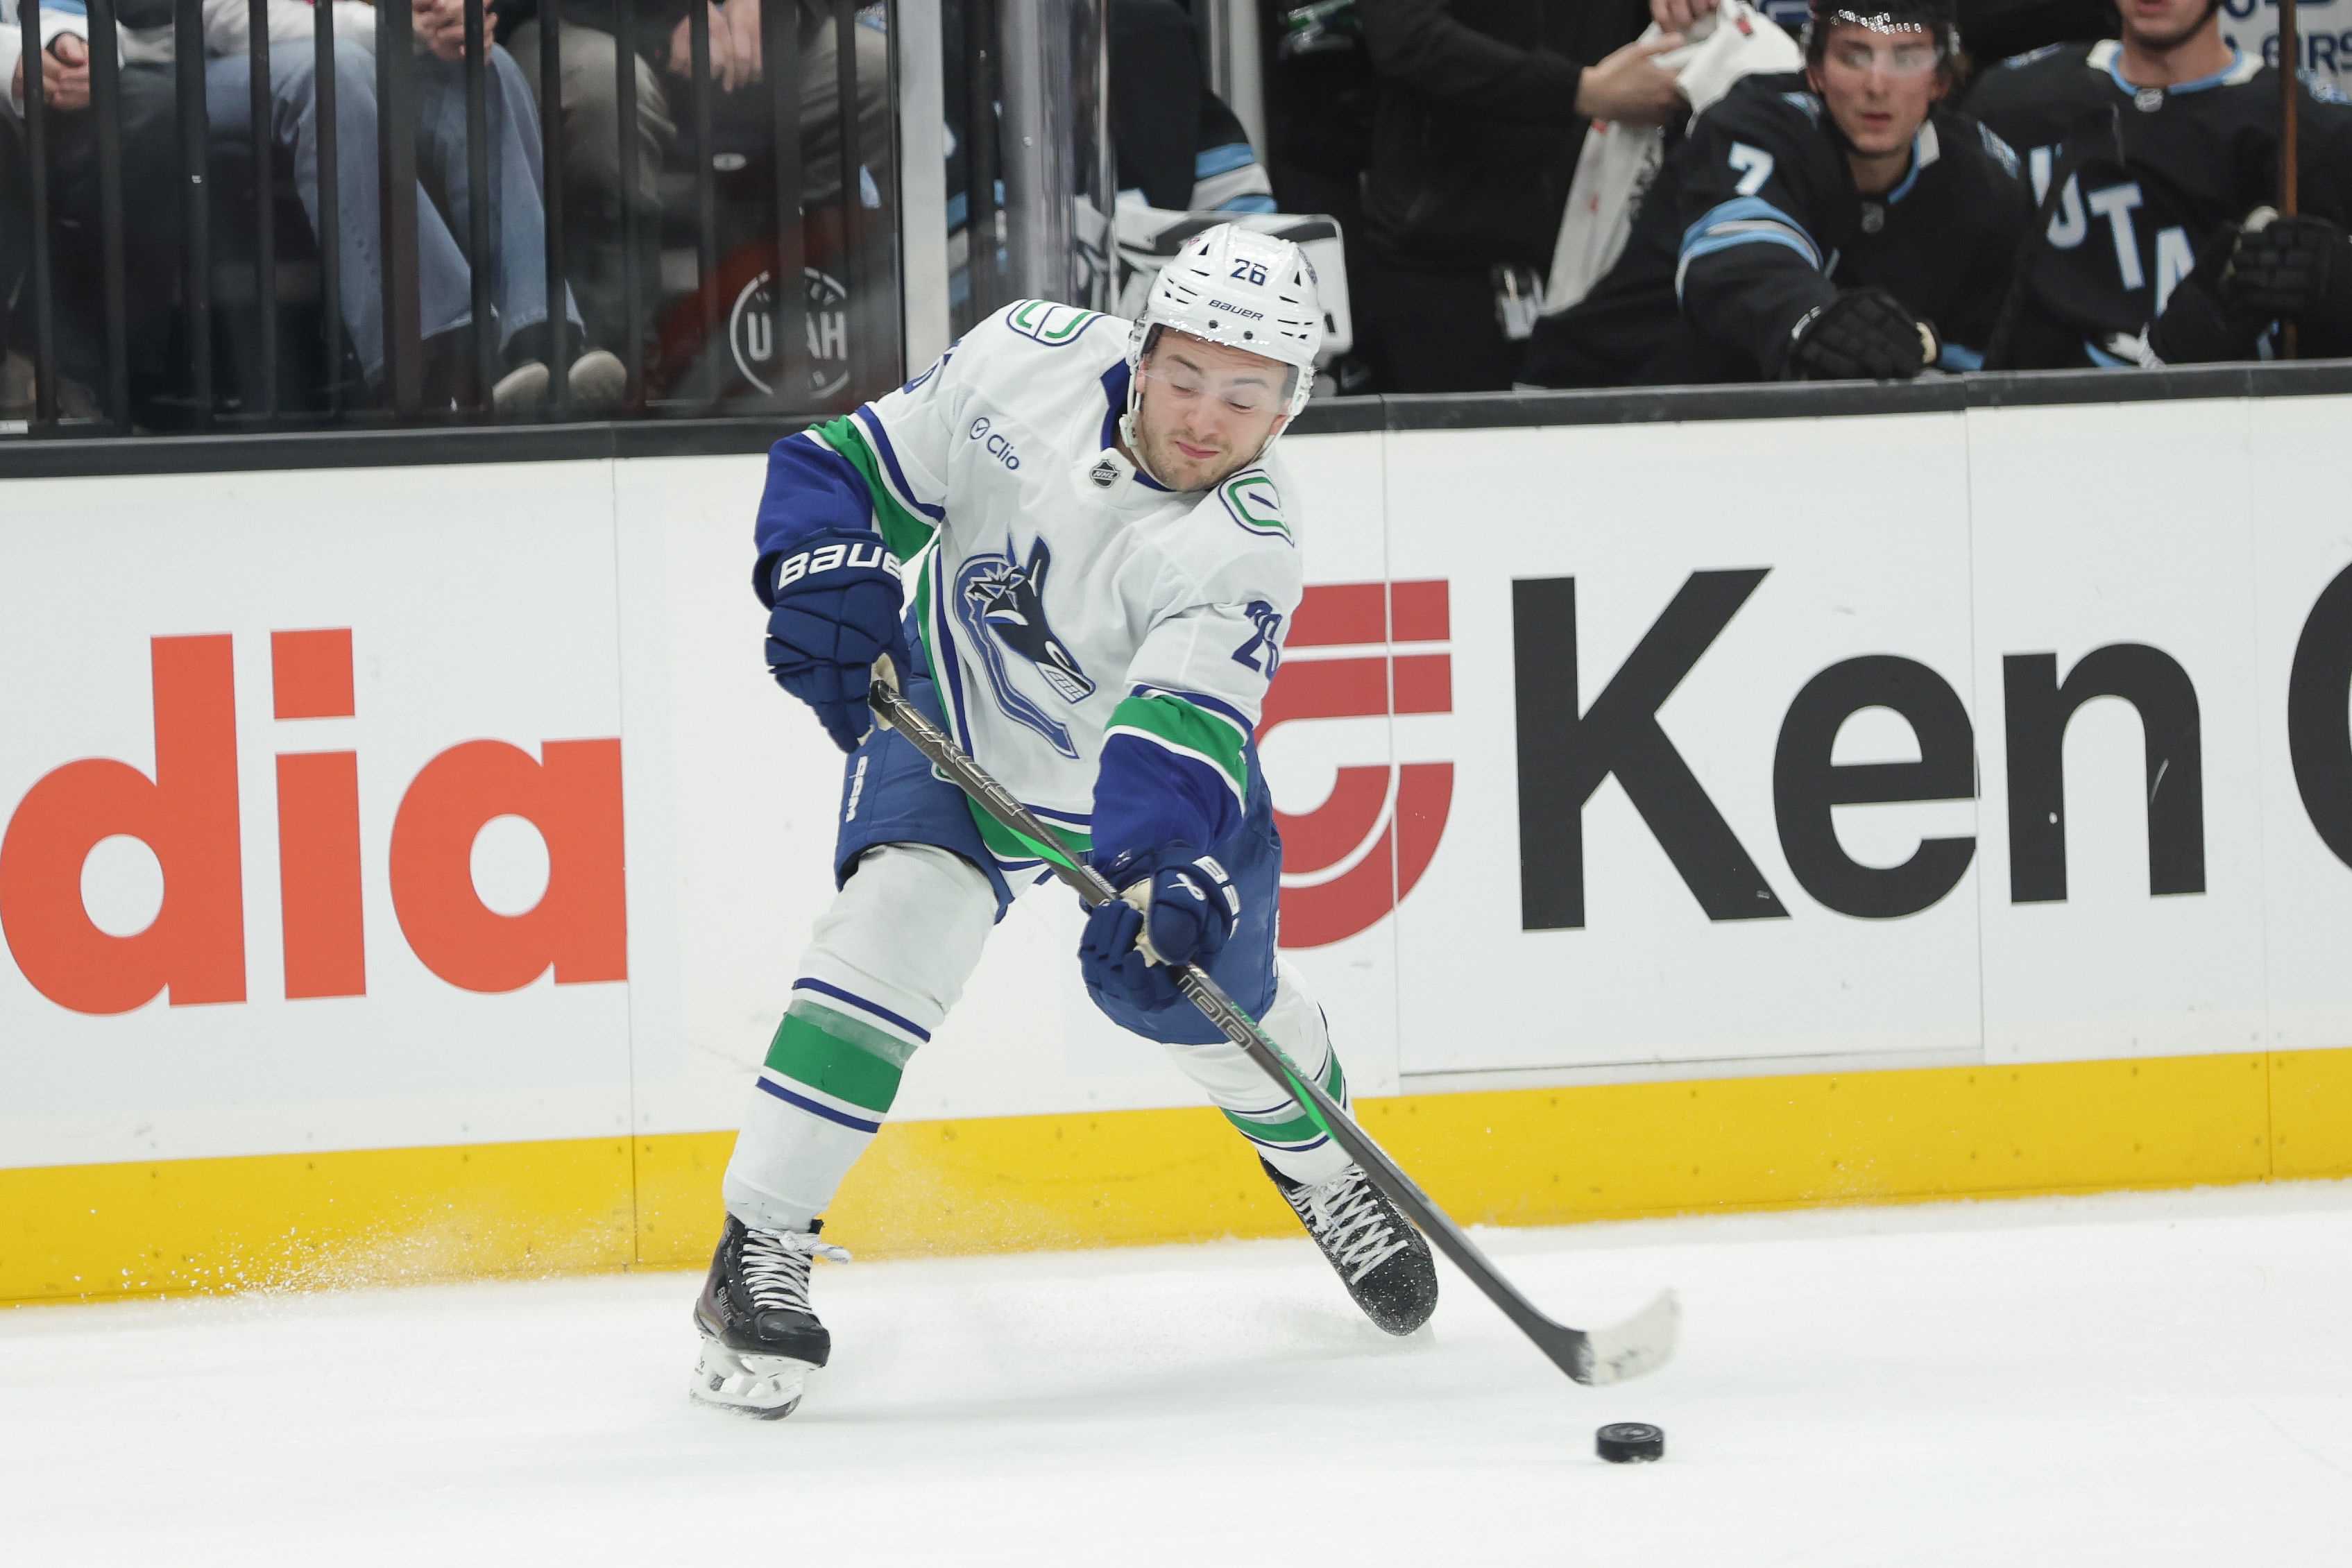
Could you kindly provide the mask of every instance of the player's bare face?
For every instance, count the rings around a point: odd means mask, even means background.
[[[1254,460],[1287,416],[1291,368],[1265,357],[1169,330],[1163,331],[1141,366],[1142,390],[1134,426],[1140,451],[1132,455],[1160,481],[1180,491],[1204,490]]]
[[[2219,41],[2219,9],[2209,7],[2206,0],[2117,0],[2122,35],[2129,43],[2152,53],[2164,54],[2181,48],[2210,26]]]
[[[1832,29],[1821,63],[1810,68],[1811,81],[1855,154],[1865,160],[1891,160],[1906,155],[1933,104],[1944,96],[1948,84],[1935,37],[1924,28],[1882,29],[1843,22]]]

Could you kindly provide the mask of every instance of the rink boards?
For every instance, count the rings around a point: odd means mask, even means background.
[[[1627,426],[1363,430],[1286,443],[1308,584],[1261,736],[1289,848],[1285,944],[1325,1003],[1369,1126],[1465,1220],[1540,1222],[1687,1210],[2343,1174],[2352,1163],[2352,527],[2326,454],[2352,435],[2352,398],[2309,395]],[[0,1300],[285,1280],[689,1263],[709,1243],[730,1128],[828,883],[839,759],[761,668],[746,543],[762,460],[714,457],[0,480],[0,647],[16,677],[0,697]],[[1274,1232],[1290,1223],[1243,1149],[1154,1049],[1108,1028],[1075,982],[1076,906],[1049,889],[1016,904],[957,1015],[909,1068],[894,1122],[843,1196],[833,1228],[876,1253],[1062,1246]]]

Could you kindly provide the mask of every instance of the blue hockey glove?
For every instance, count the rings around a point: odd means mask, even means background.
[[[759,586],[771,607],[765,656],[778,684],[811,706],[842,752],[853,752],[873,723],[866,703],[871,667],[879,654],[891,653],[901,670],[908,667],[902,624],[902,587],[898,564],[877,534],[825,530],[773,559]]]
[[[1125,889],[1122,899],[1097,906],[1089,913],[1079,947],[1082,977],[1098,1003],[1112,996],[1146,1014],[1160,1014],[1182,1004],[1183,998],[1165,967],[1147,961],[1138,940],[1148,931],[1151,949],[1167,963],[1209,966],[1230,940],[1240,912],[1240,899],[1223,868],[1213,858],[1184,845],[1168,845],[1157,850],[1125,856],[1101,868],[1108,881]]]

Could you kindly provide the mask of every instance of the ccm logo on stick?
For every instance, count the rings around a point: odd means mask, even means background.
[[[57,1005],[92,1016],[128,1013],[167,991],[173,1006],[247,1000],[236,695],[230,636],[152,638],[151,670],[155,761],[152,776],[120,760],[85,757],[49,771],[19,801],[0,840],[0,928],[26,980]],[[393,820],[386,872],[396,918],[411,952],[439,979],[467,992],[511,992],[552,969],[557,985],[627,978],[620,743],[617,738],[543,742],[539,757],[502,741],[471,740],[434,755],[407,784]],[[290,750],[276,755],[275,785],[285,993],[289,999],[367,994],[358,753],[352,750]],[[354,717],[351,630],[341,628],[272,633],[273,718],[279,721]],[[81,891],[84,864],[100,842],[117,836],[142,840],[163,868],[162,907],[143,931],[112,935],[92,921]],[[546,889],[532,909],[509,916],[488,908],[472,883],[474,839],[494,817],[527,820],[546,845]]]

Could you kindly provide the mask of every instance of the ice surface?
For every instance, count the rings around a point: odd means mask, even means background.
[[[1554,1317],[1587,1327],[1629,1312],[1670,1282],[1686,1309],[1681,1357],[1656,1376],[1598,1391],[1568,1383],[1454,1274],[1432,1330],[1392,1342],[1363,1323],[1304,1241],[820,1268],[815,1292],[838,1349],[795,1417],[768,1425],[689,1405],[691,1277],[680,1274],[0,1311],[0,1562],[12,1563],[862,1563],[1871,1565],[2318,1564],[2352,1562],[2352,1183],[1483,1233],[1480,1239]],[[1664,1426],[1664,1463],[1616,1468],[1593,1458],[1593,1429],[1616,1419]]]

